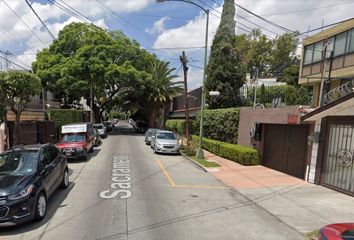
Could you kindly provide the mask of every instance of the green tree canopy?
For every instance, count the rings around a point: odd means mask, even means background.
[[[235,23],[234,19],[235,13],[235,9],[234,0],[225,0],[224,3],[221,21],[215,36],[211,48],[211,52],[208,65],[206,70],[207,76],[205,85],[207,91],[219,91],[221,94],[217,97],[210,97],[207,93],[206,98],[207,102],[211,108],[225,108],[235,106],[240,104],[239,88],[242,86],[245,72],[243,66],[240,61],[241,59],[238,51],[234,48],[235,42]]]
[[[35,75],[27,72],[17,71],[11,71],[7,72],[0,72],[0,89],[2,94],[3,100],[6,105],[10,106],[11,111],[15,114],[15,129],[14,144],[17,144],[21,133],[20,122],[20,118],[22,113],[26,108],[28,104],[32,99],[32,97],[40,93],[41,86],[40,79]]]

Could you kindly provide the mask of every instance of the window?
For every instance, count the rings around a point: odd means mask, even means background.
[[[354,29],[350,30],[348,33],[348,37],[347,52],[354,52]]]
[[[314,47],[313,52],[314,50],[313,57],[313,61],[311,62],[317,62],[322,60],[323,48],[323,42],[321,41],[319,42],[318,42],[314,44]]]
[[[51,162],[51,156],[49,147],[45,147],[42,152],[41,157],[41,162],[42,166],[45,166]]]
[[[314,45],[312,43],[311,45],[305,46],[305,52],[304,50],[305,54],[304,59],[304,64],[308,64],[312,62],[313,48]]]
[[[329,37],[327,44],[328,44],[327,47],[326,54],[326,58],[330,58],[331,53],[334,49],[334,43],[335,39],[336,38],[332,37],[330,39]]]
[[[51,159],[53,160],[56,159],[59,153],[58,149],[56,147],[52,146],[50,146]]]
[[[334,56],[338,56],[343,54],[345,53],[346,45],[346,40],[347,32],[343,32],[345,33],[338,34],[335,39],[334,52]]]

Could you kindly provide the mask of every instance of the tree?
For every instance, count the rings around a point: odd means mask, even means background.
[[[235,13],[235,9],[234,0],[225,0],[224,3],[221,21],[215,36],[211,48],[211,52],[208,65],[206,70],[207,76],[205,85],[207,91],[219,91],[221,94],[217,97],[210,97],[207,93],[206,98],[210,108],[225,108],[235,106],[240,104],[239,88],[242,86],[245,74],[244,68],[240,61],[240,57],[237,50],[234,47],[235,43],[235,23],[234,19]]]
[[[306,105],[310,104],[311,98],[309,94],[307,89],[304,87],[302,86],[298,88],[296,92],[297,97],[296,104],[301,105]]]
[[[277,37],[273,40],[269,39],[258,29],[254,29],[249,35],[244,35],[246,34],[235,36],[235,42],[234,47],[240,57],[242,64],[244,64],[246,71],[252,73],[254,68],[258,68],[259,77],[274,77],[278,78],[278,81],[286,82],[287,84],[297,86],[297,78],[299,74],[299,64],[300,62],[296,53],[298,42],[298,38],[296,33],[286,33]]]
[[[92,92],[93,110],[95,114],[95,121],[98,122],[102,120],[102,115],[106,108],[112,108],[112,103],[116,102],[116,98],[138,82],[147,70],[150,63],[154,61],[156,57],[146,51],[141,49],[138,43],[129,39],[121,31],[116,31],[109,33],[98,27],[93,25],[81,23],[72,23],[64,28],[59,34],[58,39],[47,49],[45,49],[38,54],[36,62],[33,63],[34,72],[41,78],[43,86],[56,93],[63,104],[67,106],[79,101],[81,97],[84,97],[88,104],[91,100],[90,90],[92,86]]]
[[[174,74],[175,68],[170,68],[169,63],[170,62],[166,62],[157,60],[150,65],[149,74],[150,72],[151,77],[147,78],[143,83],[144,87],[144,97],[140,100],[143,100],[142,105],[144,108],[148,117],[149,125],[151,127],[157,127],[157,126],[161,127],[162,123],[157,121],[159,120],[165,103],[171,101],[177,94],[182,93],[183,89],[182,84],[184,83],[181,81],[172,81],[178,76]]]
[[[40,79],[35,75],[30,73],[18,71],[11,71],[9,72],[4,72],[0,73],[0,88],[2,93],[4,97],[4,102],[9,105],[11,110],[15,115],[15,122],[14,145],[18,144],[21,133],[20,119],[22,112],[26,109],[27,105],[31,100],[32,96],[34,96],[40,93],[41,85]]]

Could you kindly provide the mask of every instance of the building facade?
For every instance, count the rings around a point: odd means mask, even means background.
[[[354,196],[354,19],[350,19],[305,39],[302,61],[299,79],[299,84],[313,87],[313,96],[312,103],[316,109],[310,110],[305,115],[301,117],[302,122],[306,122],[314,125],[314,130],[309,139],[311,142],[311,159],[309,167],[309,181],[318,184],[346,193],[346,194]]]

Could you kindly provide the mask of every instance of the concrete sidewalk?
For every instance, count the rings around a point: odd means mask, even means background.
[[[218,171],[211,171],[210,173],[217,178],[233,188],[258,205],[290,226],[303,233],[307,233],[317,229],[327,224],[342,222],[354,222],[354,198],[349,196],[324,187],[308,183],[302,180],[274,170],[261,166],[244,166],[229,160],[216,156],[209,152],[205,151],[205,158],[210,161],[215,161],[221,165]]]

